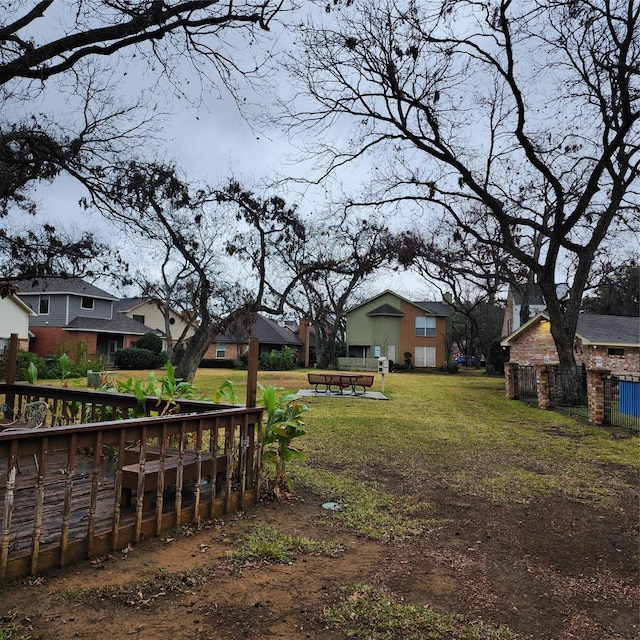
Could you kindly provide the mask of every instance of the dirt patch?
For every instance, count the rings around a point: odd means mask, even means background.
[[[423,535],[399,540],[372,541],[340,528],[337,513],[322,509],[322,499],[308,494],[293,502],[263,502],[258,508],[222,522],[207,523],[190,535],[177,534],[144,541],[136,547],[43,577],[24,579],[4,586],[0,614],[18,623],[35,639],[90,638],[94,640],[121,638],[164,639],[306,638],[333,639],[346,637],[339,629],[327,628],[321,618],[323,610],[343,597],[343,587],[358,582],[389,589],[399,601],[430,605],[438,611],[459,613],[471,620],[511,627],[516,637],[550,640],[630,640],[640,637],[638,614],[637,491],[630,490],[615,507],[604,512],[557,496],[519,507],[499,507],[488,502],[454,495],[444,484],[433,483],[422,497],[433,506],[429,516],[444,523]],[[299,554],[291,564],[271,565],[260,563],[240,568],[231,566],[225,560],[244,532],[257,522],[272,525],[284,533],[341,543],[343,551],[332,556]],[[107,585],[124,587],[121,593],[79,604],[76,599],[61,596]],[[159,577],[157,590],[136,591],[135,585],[141,578],[180,573],[178,587],[168,590]]]

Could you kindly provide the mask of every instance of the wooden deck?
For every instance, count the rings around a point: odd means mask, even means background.
[[[179,398],[166,414],[158,409],[158,397],[139,398],[109,390],[83,390],[16,382],[18,334],[10,335],[6,380],[0,383],[1,420],[16,421],[26,404],[40,400],[48,405],[47,417],[39,428],[0,432],[0,580],[36,573],[107,553],[183,524],[236,511],[259,500],[263,409],[256,406],[259,342],[253,337],[250,343],[245,407]]]
[[[34,518],[34,506],[38,489],[38,474],[33,456],[27,455],[20,460],[20,473],[16,475],[11,532],[9,543],[9,551],[12,556],[30,554],[35,525]],[[66,469],[67,456],[63,453],[54,453],[49,455],[44,481],[43,515],[39,541],[40,553],[60,545],[62,536],[60,516],[63,512],[69,478]],[[68,523],[68,537],[70,542],[86,539],[90,520],[93,468],[93,457],[80,454],[75,457],[72,501]],[[96,535],[111,533],[114,516],[114,498],[115,478],[117,466],[114,460],[103,458],[98,469],[98,486],[94,525]],[[120,526],[134,526],[136,514],[136,497],[128,504],[120,499]],[[181,506],[186,509],[193,508],[195,494],[193,482],[184,485],[181,498]],[[175,487],[170,487],[164,493],[163,514],[172,514],[175,510]],[[0,461],[0,506],[4,503],[6,495],[7,461]],[[211,486],[208,479],[203,479],[199,487],[201,500],[209,500]],[[148,504],[147,512],[153,511],[155,504]],[[218,498],[222,497],[222,491],[219,487]]]
[[[18,411],[24,402],[43,399],[51,407],[47,425],[42,428],[0,433],[0,579],[39,572],[116,550],[147,536],[203,518],[217,517],[258,501],[262,408],[223,405],[194,401],[181,401],[181,413],[132,419],[128,417],[137,400],[131,396],[101,392],[86,392],[43,386],[0,383],[0,396],[4,388],[7,404]],[[79,423],[80,418],[118,415],[121,419]],[[211,478],[216,477],[217,490],[211,496]],[[156,404],[151,397],[148,402],[151,412]]]

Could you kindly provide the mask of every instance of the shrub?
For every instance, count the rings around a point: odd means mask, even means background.
[[[261,369],[274,371],[281,371],[292,370],[296,368],[297,364],[290,348],[285,347],[280,351],[273,349],[267,354],[260,355],[259,364]]]
[[[220,359],[206,358],[201,360],[200,367],[205,368],[229,368],[231,369],[236,368],[236,361],[232,359]]]
[[[32,362],[37,370],[37,377],[41,379],[48,379],[48,368],[46,363],[43,358],[38,357],[36,354],[18,349],[17,356],[17,362],[16,379],[22,381],[27,380],[27,370]]]
[[[148,349],[143,349],[136,347],[131,348],[117,350],[115,354],[115,362],[116,366],[122,369],[155,369],[166,365],[168,358],[167,354],[164,350],[159,353],[155,353]]]
[[[459,373],[459,365],[455,362],[449,362],[444,365],[440,367],[438,367],[438,371],[455,374]]]
[[[155,354],[160,354],[162,350],[162,339],[156,334],[152,332],[148,332],[141,337],[136,341],[136,346],[135,348],[148,350]]]

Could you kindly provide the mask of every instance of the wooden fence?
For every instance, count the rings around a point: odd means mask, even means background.
[[[247,406],[234,406],[192,401],[180,401],[178,414],[131,419],[127,416],[138,404],[134,397],[122,394],[13,383],[0,383],[0,391],[6,410],[4,422],[26,402],[43,399],[51,407],[46,428],[0,434],[0,579],[30,574],[112,552],[160,531],[243,508],[259,500],[260,480],[262,407],[255,407],[255,371],[249,370]],[[147,413],[156,410],[157,398],[145,399]],[[251,350],[257,355],[257,342]]]

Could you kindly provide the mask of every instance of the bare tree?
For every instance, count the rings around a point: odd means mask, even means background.
[[[320,367],[335,366],[337,358],[339,345],[345,341],[347,309],[358,302],[369,279],[376,271],[394,261],[394,254],[390,248],[392,237],[386,226],[364,220],[329,215],[325,222],[313,226],[312,241],[303,243],[296,251],[280,252],[278,259],[284,271],[293,274],[303,274],[297,286],[287,298],[287,305],[303,317],[308,318],[314,328],[317,363]],[[309,264],[317,264],[317,270],[306,271]]]
[[[422,228],[434,227],[444,220],[490,254],[507,257],[498,261],[505,268],[532,273],[543,294],[551,320],[551,330],[562,366],[575,367],[572,347],[582,297],[598,249],[620,230],[638,230],[640,58],[639,4],[634,0],[606,4],[580,0],[503,0],[493,3],[467,1],[423,2],[412,1],[356,4],[329,15],[324,24],[308,24],[302,37],[305,55],[298,55],[288,64],[297,82],[295,99],[289,106],[290,126],[323,131],[325,146],[315,138],[311,152],[324,161],[324,176],[347,164],[367,160],[375,173],[373,186],[358,205],[410,206],[423,212]],[[351,124],[347,146],[332,144],[329,131],[337,123]],[[569,281],[569,296],[562,300],[555,283]]]
[[[95,197],[104,172],[132,153],[132,146],[150,143],[150,122],[160,108],[145,96],[137,104],[123,105],[110,88],[121,84],[130,65],[146,65],[147,74],[153,78],[164,76],[176,92],[182,93],[180,72],[187,60],[192,72],[213,85],[232,87],[235,71],[248,71],[238,62],[249,60],[246,47],[235,48],[242,39],[253,42],[288,5],[286,0],[180,0],[175,2],[116,0],[86,0],[76,3],[55,3],[51,0],[41,0],[34,3],[5,3],[0,11],[0,105],[0,218],[16,205],[33,213],[35,205],[29,198],[29,188],[38,181],[51,181],[64,172],[81,181]],[[68,110],[56,116],[44,115],[38,105],[41,97],[51,90],[60,91],[63,86]],[[224,38],[232,31],[239,33],[235,43]]]
[[[176,375],[186,379],[193,379],[202,358],[217,334],[241,323],[249,325],[255,312],[282,313],[288,296],[300,279],[318,267],[311,264],[299,274],[294,274],[282,288],[280,274],[272,273],[270,257],[276,244],[282,248],[306,236],[306,230],[295,209],[279,197],[260,198],[232,180],[220,190],[207,187],[194,188],[178,176],[175,168],[156,164],[131,163],[126,167],[110,175],[104,197],[97,201],[102,210],[131,233],[135,233],[145,245],[169,242],[176,263],[190,269],[189,292],[193,307],[190,313],[197,320],[195,330],[176,369]]]
[[[61,277],[95,277],[110,273],[113,268],[126,274],[126,266],[116,251],[111,248],[94,234],[73,229],[61,228],[50,224],[34,225],[17,228],[0,229],[0,269],[3,281],[0,285],[0,295],[6,295],[10,288],[10,281],[15,278],[38,277],[55,275]]]

